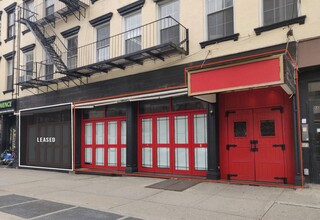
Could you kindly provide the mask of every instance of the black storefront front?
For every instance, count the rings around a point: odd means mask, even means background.
[[[19,165],[23,167],[33,167],[53,169],[72,170],[72,151],[73,153],[72,144],[72,111],[71,104],[61,104],[54,106],[47,106],[39,108],[20,110],[20,130],[19,134],[20,138],[19,140],[20,146],[20,158]]]
[[[1,101],[0,104],[0,152],[2,152],[7,149],[14,150],[16,150],[16,117],[14,113],[16,109],[16,100],[12,99],[12,100]]]
[[[320,183],[320,62],[319,58],[320,48],[320,38],[315,38],[299,42],[298,52],[299,76],[300,99],[301,115],[301,131],[303,155],[303,165],[305,178],[307,182]]]

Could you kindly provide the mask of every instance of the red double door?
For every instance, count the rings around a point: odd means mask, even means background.
[[[268,182],[276,182],[285,183],[287,182],[285,160],[285,153],[286,147],[284,143],[284,135],[282,119],[283,111],[281,107],[277,107],[275,108],[268,108],[228,111],[226,112],[227,118],[228,141],[226,146],[228,161],[227,179],[232,180],[242,180]]]

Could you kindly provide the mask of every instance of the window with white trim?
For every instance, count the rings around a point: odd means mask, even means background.
[[[292,19],[297,17],[298,15],[298,0],[263,0],[263,24],[264,26],[269,25],[283,21]]]
[[[30,1],[27,1],[23,4],[25,4],[24,9],[25,7],[24,14],[24,18],[32,21],[35,21],[35,12],[34,1],[32,0],[28,0]]]
[[[159,5],[160,15],[160,19],[162,19],[160,23],[160,42],[163,43],[172,42],[176,44],[179,44],[179,37],[180,39],[179,32],[179,23],[178,25],[180,15],[179,4],[179,0],[173,0],[161,4]]]
[[[141,12],[138,12],[125,17],[125,33],[126,31],[125,38],[125,53],[127,54],[135,52],[141,50]]]
[[[97,27],[97,43],[96,54],[96,58],[97,62],[102,61],[109,59],[110,38],[110,26],[111,25],[108,24],[104,25]]]
[[[34,76],[33,77],[34,70],[33,66],[34,62],[34,55],[33,51],[30,51],[24,54],[24,75],[23,73],[21,77],[20,75],[20,82],[28,81],[32,79]]]
[[[67,55],[67,66],[69,69],[73,69],[77,67],[78,51],[78,35],[71,37],[67,39],[67,46],[68,50]]]
[[[13,89],[13,59],[8,59],[7,62],[8,65],[7,66],[8,70],[7,68],[7,89],[8,91]]]
[[[44,50],[45,59],[44,66],[45,67],[44,70],[44,75],[45,80],[49,80],[53,79],[54,69],[54,65],[52,60],[48,53],[47,54]]]
[[[208,36],[208,40],[212,40],[215,39],[220,38],[234,34],[234,26],[233,5],[233,0],[207,0],[207,14]]]
[[[7,34],[7,38],[10,38],[14,36],[15,34],[15,15],[14,11],[10,13],[8,13],[8,25]]]
[[[54,14],[54,0],[45,0],[45,16],[48,16]]]

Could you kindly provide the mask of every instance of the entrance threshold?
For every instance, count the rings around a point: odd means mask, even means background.
[[[246,185],[255,186],[269,187],[282,188],[297,189],[304,188],[304,186],[296,186],[288,184],[275,183],[261,182],[250,181],[230,180],[213,180],[207,179],[204,177],[195,176],[181,175],[164,174],[154,173],[143,172],[127,173],[123,172],[125,171],[108,170],[102,169],[84,168],[80,168],[75,170],[75,174],[84,174],[95,175],[118,176],[128,176],[139,177],[158,178],[165,179],[188,180],[196,180],[202,182],[222,183],[225,184]]]

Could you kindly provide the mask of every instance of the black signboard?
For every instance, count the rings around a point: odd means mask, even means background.
[[[15,110],[16,104],[16,100],[12,99],[14,100],[10,100],[2,101],[0,103],[0,114],[11,113],[13,113]]]
[[[34,110],[20,111],[20,156],[21,154],[20,164],[29,166],[54,168],[63,169],[72,169],[72,146],[71,137],[72,139],[71,130],[71,105],[63,105],[63,106],[44,108]]]

